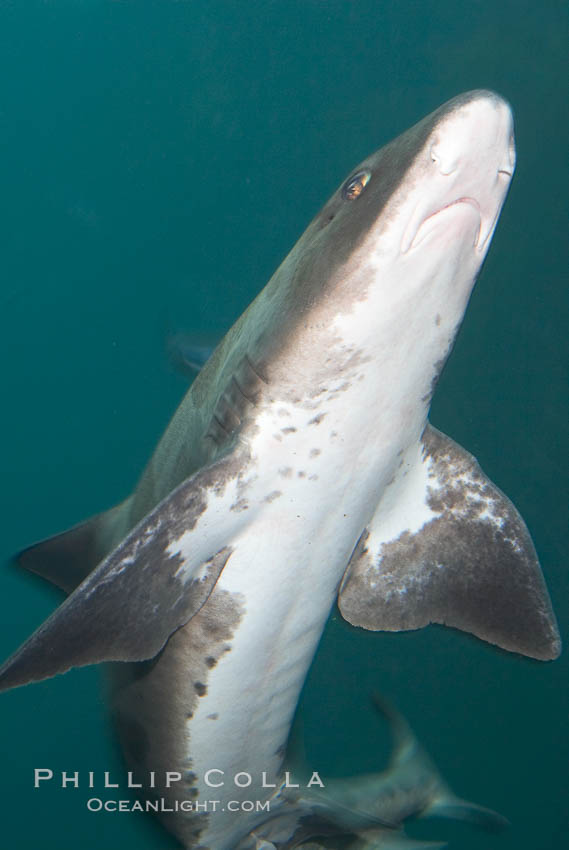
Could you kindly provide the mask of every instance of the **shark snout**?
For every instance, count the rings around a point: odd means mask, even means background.
[[[475,92],[458,99],[459,103],[441,118],[430,139],[429,154],[435,168],[442,177],[473,168],[482,168],[489,173],[503,173],[511,177],[515,166],[515,148],[512,112],[508,102],[492,92]]]
[[[404,231],[400,251],[404,254],[421,244],[427,234],[436,237],[438,225],[443,232],[445,224],[454,213],[463,217],[465,225],[476,230],[472,246],[479,252],[484,250],[494,229],[515,168],[515,147],[512,112],[506,101],[492,92],[474,92],[451,101],[434,127],[416,166],[421,175],[421,189]],[[477,222],[474,210],[480,218]]]

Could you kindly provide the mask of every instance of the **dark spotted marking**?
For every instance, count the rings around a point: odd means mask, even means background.
[[[293,471],[292,467],[283,467],[278,470],[278,474],[282,477],[287,479],[291,477],[293,475]]]
[[[297,428],[292,426],[288,426],[281,429],[281,432],[284,434],[296,433],[297,432]]]
[[[236,512],[241,512],[249,508],[249,504],[247,500],[242,498],[230,506],[230,510]]]
[[[217,720],[219,716],[219,714],[217,713],[212,713],[208,715],[207,714],[207,719],[212,720]]]
[[[211,669],[215,667],[217,663],[217,659],[212,656],[208,656],[205,658],[205,662],[208,668]]]
[[[310,458],[314,458],[321,454],[321,450],[317,448],[314,448],[310,450],[309,456]]]
[[[197,694],[201,697],[206,695],[207,693],[207,687],[201,682],[195,682],[194,684],[194,688]]]
[[[264,502],[269,503],[271,503],[277,499],[282,496],[282,492],[278,490],[273,490],[275,491],[271,491],[264,499]]]
[[[318,414],[308,421],[308,425],[319,425],[327,415],[327,414],[328,413],[324,412]]]

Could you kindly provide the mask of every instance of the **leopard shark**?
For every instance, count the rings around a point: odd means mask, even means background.
[[[357,825],[339,801],[316,805],[311,794],[291,795],[284,769],[287,739],[303,683],[333,605],[350,624],[370,630],[409,630],[436,623],[466,631],[506,650],[548,661],[561,652],[558,628],[531,537],[515,506],[487,477],[471,454],[428,423],[430,402],[488,248],[515,169],[515,146],[511,107],[496,93],[479,90],[457,96],[363,161],[339,186],[264,288],[217,346],[175,413],[131,496],[114,508],[19,554],[19,563],[65,590],[69,596],[0,669],[1,690],[52,677],[77,666],[110,662],[111,706],[129,768],[144,781],[146,798],[167,800],[161,820],[186,848],[291,848],[328,828],[389,828],[379,817]],[[153,780],[179,771],[181,783]],[[246,809],[252,799],[266,807],[261,811]],[[214,791],[218,806],[208,809]]]

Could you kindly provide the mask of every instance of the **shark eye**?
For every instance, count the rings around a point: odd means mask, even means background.
[[[345,200],[351,201],[357,199],[361,194],[371,178],[371,172],[367,170],[362,170],[353,175],[347,180],[342,189],[342,195]]]

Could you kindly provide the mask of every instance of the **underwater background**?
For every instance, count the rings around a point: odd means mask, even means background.
[[[100,0],[0,1],[1,274],[2,454],[0,612],[0,656],[5,659],[51,611],[60,598],[52,588],[8,565],[11,554],[126,497],[189,383],[168,362],[168,340],[182,332],[216,340],[254,297],[336,186],[361,159],[454,95],[473,88],[493,88],[510,101],[516,114],[517,172],[461,332],[434,399],[431,422],[477,456],[484,470],[517,504],[533,535],[565,640],[569,611],[567,569],[568,153],[568,4],[559,0],[424,0],[188,0],[184,2],[104,2]],[[301,709],[309,767],[331,776],[383,769],[390,753],[387,731],[370,704],[375,689],[399,706],[457,794],[499,810],[512,824],[496,835],[446,821],[417,822],[408,829],[413,836],[447,839],[461,850],[553,850],[567,845],[569,830],[569,651],[549,665],[507,655],[457,632],[432,627],[419,632],[387,635],[359,631],[332,617],[304,691]],[[123,773],[109,732],[99,671],[91,668],[0,695],[0,846],[17,850],[135,850],[167,850],[178,845],[146,815],[88,813],[89,789],[33,788],[33,768]]]

